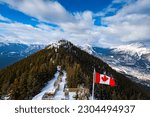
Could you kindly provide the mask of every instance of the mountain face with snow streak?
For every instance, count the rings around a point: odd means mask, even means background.
[[[80,48],[90,54],[94,54],[94,51],[91,45],[87,44],[82,45],[84,46],[80,46]]]
[[[142,56],[145,60],[146,60],[150,62],[150,58],[149,60],[150,56],[150,49],[149,48],[145,48],[147,47],[143,44],[141,43],[131,43],[133,44],[118,46],[120,47],[115,48],[113,51],[117,53],[128,54],[132,56],[136,56],[139,57],[140,60]]]
[[[101,58],[115,69],[118,71],[119,71],[126,74],[131,75],[135,77],[134,81],[138,82],[149,87],[150,87],[150,49],[145,46],[141,43],[131,43],[133,44],[126,45],[122,45],[115,48],[105,48],[93,47],[94,50],[100,58]],[[137,78],[139,79],[136,79]]]
[[[44,48],[44,45],[31,44],[31,45],[24,44],[18,43],[12,43],[8,42],[6,43],[0,42],[0,69],[5,67],[18,61],[38,51]]]

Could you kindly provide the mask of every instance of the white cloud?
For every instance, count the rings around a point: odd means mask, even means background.
[[[5,17],[0,14],[0,19],[1,21],[5,21],[10,22],[11,20]]]
[[[33,17],[38,19],[40,21],[50,23],[54,23],[58,25],[58,27],[54,27],[43,23],[39,24],[35,27],[19,23],[9,23],[11,24],[3,23],[0,24],[0,39],[7,40],[12,40],[14,41],[19,40],[23,41],[27,43],[49,43],[64,38],[73,42],[81,45],[85,43],[93,44],[98,46],[102,45],[103,46],[112,46],[122,44],[126,42],[135,41],[148,41],[150,38],[149,33],[150,35],[150,15],[149,11],[147,11],[150,7],[149,0],[124,0],[126,1],[120,0],[114,0],[111,4],[116,4],[126,2],[126,4],[119,10],[113,9],[113,5],[109,5],[104,11],[106,12],[103,14],[95,14],[90,11],[86,11],[78,13],[70,13],[57,2],[46,1],[42,0],[26,0],[14,2],[16,0],[0,0],[5,2],[9,4],[13,8]],[[107,25],[107,27],[103,26],[98,26],[94,25],[94,21],[93,16],[99,16],[103,15],[102,23]],[[115,16],[110,16],[108,17],[104,15],[109,12],[116,12]]]
[[[150,1],[148,0],[138,0],[135,2],[133,2],[129,4],[124,6],[123,8],[118,11],[116,15],[108,17],[104,17],[103,19],[103,23],[107,25],[107,27],[102,27],[101,29],[105,42],[106,40],[108,44],[109,43],[111,39],[116,40],[112,42],[121,43],[133,41],[146,41],[150,40],[150,35],[149,37],[150,31],[150,12],[149,14],[146,10],[150,9]]]
[[[132,13],[137,14],[149,14],[150,16],[150,1],[148,0],[135,0],[137,1],[133,0],[131,0],[135,2],[132,2],[124,7],[118,12],[123,15],[130,14],[134,14]]]
[[[113,4],[126,3],[131,3],[132,1],[136,1],[134,0],[113,0],[112,2]]]
[[[10,42],[18,42],[18,41],[22,43],[26,43],[30,44],[35,43],[47,44],[62,39],[62,38],[67,39],[71,41],[76,44],[82,45],[84,43],[91,43],[93,40],[93,38],[97,37],[98,34],[94,31],[91,31],[95,29],[91,27],[91,30],[87,30],[83,32],[84,31],[79,31],[73,32],[74,30],[70,29],[72,30],[72,33],[67,30],[62,30],[61,28],[57,28],[53,27],[43,24],[40,24],[36,26],[38,27],[33,27],[33,26],[20,23],[7,23],[1,22],[0,25],[0,42],[6,41],[6,40]]]
[[[52,27],[48,25],[42,24],[37,25],[37,29],[39,29],[39,27],[42,31],[46,31],[46,33],[37,33],[37,35],[41,34],[42,35],[46,34],[45,35],[49,34],[50,36],[48,38],[52,38],[54,37],[50,35],[54,35],[55,35],[53,40],[57,40],[64,38],[65,38],[73,42],[80,44],[87,42],[93,42],[93,37],[95,37],[95,32],[92,31],[94,26],[93,13],[89,11],[85,11],[81,13],[73,13],[71,14],[62,7],[58,2],[54,2],[41,0],[27,0],[15,2],[15,0],[0,0],[10,5],[10,7],[11,7],[24,13],[40,20],[41,21],[49,23],[54,23],[58,25],[60,27]],[[37,41],[41,42],[39,38],[33,38]],[[43,40],[43,43],[46,43],[45,40]],[[25,39],[28,40],[27,42],[29,42],[29,40],[30,39]],[[25,37],[26,38],[28,37],[24,35]],[[33,36],[31,35],[30,35],[31,37]]]
[[[112,40],[112,43],[115,42],[114,40],[116,40],[116,44],[117,43],[135,41],[141,41],[148,40],[150,39],[149,34],[150,34],[150,30],[149,27],[148,27],[141,25],[142,26],[136,25],[125,24],[122,24],[118,25],[114,25],[107,27],[105,27],[101,28],[101,32],[103,36],[104,34],[105,40],[106,40],[111,43]]]
[[[74,33],[73,32],[77,33],[77,32],[81,33],[83,30],[83,32],[87,30],[91,29],[91,27],[92,27],[94,23],[92,17],[92,12],[88,11],[86,11],[82,13],[76,13],[74,17],[75,17],[76,21],[77,22],[69,22],[63,23],[65,22],[60,23],[60,25],[63,29],[64,30],[68,32]]]
[[[14,9],[18,10],[19,11],[23,12],[23,13],[36,18],[41,21],[52,23],[67,22],[73,21],[73,16],[63,8],[61,4],[60,5],[57,1],[43,0],[18,0],[16,3],[16,0],[0,0],[2,2],[6,3],[11,7]]]
[[[98,16],[103,17],[110,13],[115,13],[119,10],[116,6],[116,5],[120,5],[121,6],[126,5],[132,2],[134,0],[112,0],[112,3],[110,4],[105,8],[103,10],[93,14],[95,15],[93,16],[97,17]]]
[[[51,42],[55,42],[54,41],[59,39],[59,37],[63,37],[63,33],[59,30],[52,30],[54,29],[45,30],[41,28],[37,28],[30,25],[23,24],[19,23],[0,23],[0,32],[1,38],[0,36],[0,41],[4,41],[6,40],[11,42],[15,42],[19,40],[20,42],[27,43],[38,43],[47,44]]]

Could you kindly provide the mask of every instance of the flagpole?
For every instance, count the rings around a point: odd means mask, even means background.
[[[94,69],[93,76],[93,80],[92,93],[92,100],[94,100],[94,92],[95,80],[95,67]]]

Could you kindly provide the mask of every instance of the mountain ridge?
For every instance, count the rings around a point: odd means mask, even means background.
[[[0,96],[9,95],[11,100],[12,99],[32,99],[32,97],[39,93],[42,88],[53,76],[56,71],[56,69],[57,65],[61,65],[63,69],[67,72],[67,80],[68,86],[73,88],[80,84],[83,84],[90,89],[90,93],[92,89],[93,73],[93,69],[95,68],[97,72],[102,73],[106,71],[107,75],[111,75],[115,78],[117,85],[114,89],[108,86],[103,85],[95,84],[95,98],[98,99],[150,99],[150,95],[139,85],[133,82],[122,74],[119,73],[114,70],[107,64],[98,58],[92,55],[91,55],[70,43],[69,41],[62,40],[57,43],[60,45],[56,47],[51,45],[47,46],[45,49],[41,50],[14,64],[2,70],[0,70]]]
[[[140,57],[143,55],[149,54],[149,58],[150,56],[150,49],[149,48],[145,48],[147,47],[142,43],[132,43],[128,45],[122,45],[116,48],[115,47],[113,51],[116,52],[120,52],[125,53],[123,52],[128,53],[132,55],[135,55],[136,54]]]

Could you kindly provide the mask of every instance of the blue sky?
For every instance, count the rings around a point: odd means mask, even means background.
[[[32,43],[46,44],[54,42],[63,38],[68,40],[76,44],[82,45],[86,43],[91,44],[95,46],[103,46],[109,47],[116,46],[132,42],[144,42],[149,43],[150,37],[149,39],[150,29],[150,1],[148,0],[19,0],[21,1],[15,0],[0,0],[0,42],[8,41],[11,42],[18,42],[31,44]]]
[[[95,13],[100,11],[107,7],[110,3],[111,5],[112,0],[58,0],[59,3],[67,10],[71,12],[83,12],[87,10],[89,10]]]

